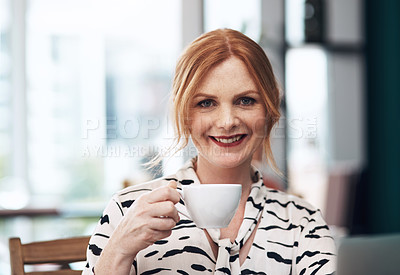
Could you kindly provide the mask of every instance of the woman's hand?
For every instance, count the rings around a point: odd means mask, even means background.
[[[119,266],[121,269],[125,266],[124,270],[129,272],[132,263],[138,252],[153,244],[155,242],[171,235],[171,230],[180,219],[175,205],[180,199],[179,193],[176,190],[176,182],[172,182],[167,186],[160,187],[139,197],[131,206],[111,236],[106,247],[104,249],[96,266],[96,274],[100,274],[100,270],[104,270],[103,267],[107,270],[111,267]]]
[[[179,193],[170,187],[176,187],[176,182],[174,185],[170,185],[158,188],[148,193],[141,196],[133,203],[123,219],[114,232],[111,238],[118,240],[119,253],[132,256],[136,256],[138,252],[152,244],[156,241],[170,236],[171,230],[179,220],[179,215],[174,205],[180,200]]]

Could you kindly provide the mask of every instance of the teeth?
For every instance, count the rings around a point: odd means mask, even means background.
[[[235,136],[237,137],[229,138],[230,139],[216,138],[215,136],[215,139],[219,142],[224,143],[226,144],[235,142],[241,139],[242,136]]]

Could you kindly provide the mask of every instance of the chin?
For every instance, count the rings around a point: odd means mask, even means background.
[[[210,164],[220,168],[229,169],[237,168],[243,165],[252,163],[251,162],[251,158],[245,158],[242,156],[222,156],[218,157],[210,158],[205,158],[206,161],[210,163]]]

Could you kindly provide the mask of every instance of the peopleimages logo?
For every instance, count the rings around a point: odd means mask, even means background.
[[[171,120],[166,117],[162,119],[154,117],[146,117],[122,119],[117,119],[117,117],[110,117],[102,120],[98,119],[88,119],[84,121],[82,128],[82,139],[86,139],[89,140],[93,138],[100,139],[105,139],[110,141],[115,140],[150,140],[154,138],[166,140],[172,140],[175,135],[174,131],[174,127]],[[272,130],[270,135],[272,139],[286,138],[289,139],[314,139],[318,137],[318,122],[317,117],[307,117],[305,118],[299,117],[288,119],[282,117]],[[190,121],[188,123],[190,127]]]
[[[186,157],[193,156],[197,153],[196,147],[188,147],[183,150],[178,151],[170,150],[168,146],[144,145],[134,145],[130,146],[122,145],[88,145],[83,148],[82,157],[87,158],[100,158],[104,157],[109,158],[128,158],[141,157],[139,158],[155,156],[159,154],[165,157],[180,156]]]
[[[162,120],[154,118],[131,119],[118,121],[115,117],[104,121],[91,119],[86,121],[82,138],[86,140],[82,150],[82,157],[106,157],[110,158],[117,157],[148,157],[160,154],[166,157],[175,156],[192,156],[196,154],[196,148],[190,146],[181,151],[169,150],[174,141],[174,133],[172,123],[166,119]],[[287,120],[283,117],[276,126],[271,130],[271,139],[283,139],[287,134],[287,139],[316,139],[318,136],[318,122],[316,117],[312,118],[299,118]],[[96,142],[91,143],[91,139],[95,138],[107,140],[107,144],[98,145]],[[217,150],[214,154],[223,154],[225,150]]]
[[[173,136],[173,129],[168,118],[162,119],[155,117],[149,117],[141,116],[143,117],[120,119],[116,117],[108,117],[104,119],[86,119],[83,124],[82,129],[82,139],[89,139],[94,137],[111,140],[114,139],[138,139],[136,138],[148,139],[156,134],[158,134],[162,131],[165,136]]]

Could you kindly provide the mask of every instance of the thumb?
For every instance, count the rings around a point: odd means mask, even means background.
[[[176,181],[171,181],[168,183],[168,187],[175,189],[177,189],[177,185]]]

